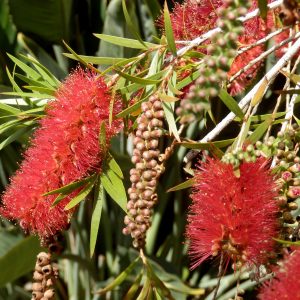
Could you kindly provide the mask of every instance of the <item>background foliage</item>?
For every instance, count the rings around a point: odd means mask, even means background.
[[[7,92],[11,94],[0,95],[0,99],[14,98],[17,94],[23,96],[24,101],[18,102],[12,101],[13,107],[0,102],[0,180],[2,190],[17,168],[38,119],[43,116],[43,98],[52,96],[59,83],[78,63],[62,54],[67,51],[62,41],[77,53],[95,60],[99,57],[131,57],[139,53],[137,49],[117,46],[97,38],[92,34],[97,33],[129,38],[136,38],[125,19],[121,0],[92,0],[88,1],[72,0],[49,0],[45,1],[31,0],[1,0],[0,5],[0,92]],[[149,273],[154,272],[159,279],[152,275],[152,280],[162,281],[176,299],[198,299],[203,293],[202,287],[209,291],[217,285],[218,266],[209,267],[207,263],[191,273],[188,268],[187,246],[184,242],[184,231],[186,219],[186,210],[189,204],[187,191],[179,189],[176,193],[166,191],[191,177],[182,171],[182,161],[187,151],[185,147],[177,147],[174,154],[166,165],[167,172],[161,177],[158,191],[160,200],[155,212],[152,225],[148,233],[146,251],[152,269],[143,270],[142,261],[134,261],[138,254],[131,246],[131,239],[122,235],[124,212],[111,200],[109,195],[104,196],[103,207],[99,232],[94,255],[90,258],[90,223],[95,203],[91,194],[89,201],[82,202],[72,221],[71,227],[62,239],[63,253],[58,257],[61,278],[57,285],[57,299],[87,300],[106,299],[120,299],[130,287],[146,281],[143,271]],[[30,299],[31,295],[28,287],[36,255],[41,250],[37,238],[26,236],[14,225],[1,219],[0,236],[0,299]],[[143,40],[150,42],[158,35],[154,22],[160,13],[163,1],[153,0],[126,1],[129,16]],[[121,134],[112,142],[112,153],[124,174],[128,174],[132,164],[126,148],[130,146],[125,136]],[[219,299],[224,300],[235,295],[236,274],[228,274],[221,282]],[[192,123],[185,131],[185,136],[190,139],[197,139],[200,130],[205,134],[214,124],[209,118],[206,123]],[[230,101],[226,96],[224,102],[229,101],[226,106],[222,101],[217,100],[212,112],[216,123],[229,111]],[[247,277],[242,278],[241,287],[247,289],[246,297],[252,298],[254,282]],[[234,125],[224,132],[221,140],[225,140],[238,132],[238,126]],[[267,117],[253,121],[254,129],[263,124]],[[90,293],[108,286],[108,293],[98,294]],[[260,109],[265,112],[269,113],[268,100]],[[275,84],[280,87],[284,78],[279,76]],[[268,69],[272,61],[271,56],[264,67]],[[227,141],[217,144],[222,148],[227,146]],[[213,291],[206,296],[208,300],[213,298]],[[127,189],[130,184],[125,175],[125,185]],[[279,119],[285,113],[278,113],[275,118]],[[274,100],[274,95],[270,93],[266,97]],[[134,299],[128,293],[126,299]],[[174,5],[171,0],[168,7]],[[210,144],[206,148],[215,147]],[[31,97],[38,99],[34,102]]]

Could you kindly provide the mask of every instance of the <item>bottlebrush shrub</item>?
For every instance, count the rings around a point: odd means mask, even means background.
[[[225,265],[229,264],[230,259],[235,263],[257,266],[266,262],[268,254],[273,248],[273,239],[278,233],[276,214],[278,210],[275,199],[278,193],[278,188],[273,177],[267,167],[267,159],[260,158],[255,162],[243,162],[240,166],[240,177],[235,177],[233,166],[222,162],[217,159],[208,158],[196,171],[192,196],[192,205],[190,205],[186,235],[190,240],[189,254],[192,260],[191,269],[195,268],[208,258],[223,255]]]
[[[210,30],[216,27],[218,18],[217,9],[223,6],[225,7],[228,5],[226,1],[206,1],[202,0],[198,1],[192,0],[187,0],[181,5],[177,3],[175,4],[174,9],[170,16],[175,39],[178,40],[192,40],[200,36]],[[243,23],[244,31],[237,39],[238,47],[245,47],[254,43],[265,36],[270,32],[274,25],[272,12],[270,11],[267,15],[266,21],[259,17],[253,18]],[[236,78],[231,84],[229,90],[232,95],[238,94],[245,90],[245,88],[251,84],[262,64],[262,60],[254,65],[248,70]],[[264,46],[260,45],[252,48],[237,56],[233,61],[230,69],[228,73],[228,78],[229,78],[242,68],[249,64],[253,59],[262,54],[264,50]],[[257,1],[252,1],[252,5],[249,11],[252,11],[257,8]],[[206,54],[206,48],[202,46],[196,50],[205,54]],[[158,22],[159,27],[163,27],[163,21],[161,17]]]
[[[300,250],[295,250],[292,254],[283,261],[274,271],[275,277],[265,284],[261,290],[259,295],[259,299],[264,300],[282,300],[280,299],[291,300],[300,299],[300,279],[299,275],[300,265]]]
[[[57,91],[56,100],[50,103],[46,109],[46,116],[40,122],[40,127],[35,133],[31,143],[31,147],[25,152],[25,159],[21,165],[19,170],[13,178],[3,197],[3,206],[1,210],[1,215],[10,219],[18,220],[23,229],[32,233],[36,233],[43,237],[51,235],[67,227],[72,211],[65,211],[64,207],[80,190],[76,190],[52,209],[50,207],[57,195],[42,196],[43,194],[85,177],[91,173],[100,171],[104,153],[100,147],[98,138],[100,129],[100,123],[103,121],[107,122],[106,131],[107,144],[110,138],[117,133],[120,128],[120,123],[114,121],[112,125],[108,127],[109,107],[111,96],[109,90],[103,78],[77,68],[66,80]]]

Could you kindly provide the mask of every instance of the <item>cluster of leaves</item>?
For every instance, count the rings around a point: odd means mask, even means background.
[[[103,34],[95,34],[95,38],[80,45],[76,44],[67,25],[71,22],[74,4],[71,0],[63,9],[57,6],[60,1],[53,1],[52,6],[33,15],[42,19],[43,13],[52,9],[59,20],[49,20],[64,32],[58,32],[24,23],[20,19],[17,1],[4,1],[1,5],[11,9],[17,28],[32,33],[50,42],[56,42],[64,38],[68,52],[63,56],[79,62],[96,73],[106,75],[114,93],[121,97],[124,109],[115,116],[110,111],[110,118],[121,118],[124,123],[124,131],[114,139],[101,173],[70,184],[48,193],[57,195],[53,207],[74,190],[81,188],[81,192],[68,203],[68,209],[80,204],[69,231],[65,233],[66,244],[64,253],[58,257],[62,279],[58,282],[57,293],[59,299],[117,299],[126,295],[124,299],[184,299],[202,296],[207,289],[207,299],[214,299],[212,289],[217,285],[216,268],[205,264],[196,271],[189,271],[187,257],[187,245],[183,243],[187,203],[187,189],[193,185],[193,178],[186,180],[186,174],[180,172],[186,150],[209,151],[220,159],[229,147],[235,148],[244,143],[256,143],[285,120],[285,106],[276,111],[266,104],[277,96],[273,93],[266,94],[260,113],[248,115],[238,106],[237,102],[224,88],[220,90],[215,105],[208,109],[203,119],[180,128],[175,109],[183,89],[193,83],[201,75],[193,63],[182,66],[177,62],[177,48],[172,29],[168,5],[164,6],[165,35],[160,38],[152,38],[157,33],[153,24],[160,10],[158,1],[129,1],[113,0],[106,6],[104,1],[90,1],[93,7],[101,7],[102,24],[93,24],[98,32],[103,28]],[[23,98],[13,106],[0,102],[0,154],[0,177],[3,187],[7,184],[9,175],[17,168],[16,161],[20,160],[20,150],[26,146],[32,131],[43,116],[46,101],[54,98],[61,79],[72,64],[59,55],[53,70],[53,59],[36,43],[23,35],[16,39],[16,30],[10,18],[3,29],[12,45],[8,52],[17,52],[18,47],[23,47],[23,54],[17,56],[8,55],[15,67],[12,73],[8,67],[5,75],[13,90],[3,89],[3,95]],[[166,164],[167,173],[162,176],[158,187],[159,201],[147,238],[145,251],[147,258],[130,248],[130,239],[122,235],[123,219],[127,198],[125,190],[129,185],[126,175],[132,165],[127,150],[131,143],[128,137],[136,128],[141,105],[155,92],[162,101],[167,125],[163,147],[172,147],[174,153]],[[33,269],[35,255],[41,250],[36,237],[23,237],[19,231],[6,221],[1,221],[1,238],[0,267],[10,271],[0,276],[0,298],[28,299],[29,293],[22,290],[29,277],[21,277]],[[196,142],[199,138],[221,120],[227,111],[235,113],[234,125],[217,140],[212,142]],[[236,274],[229,274],[223,278],[219,288],[219,299],[227,299],[235,294]],[[241,288],[250,290],[256,285],[246,273],[242,279]],[[187,62],[202,56],[191,49],[182,56]],[[299,76],[285,72],[279,82],[285,77],[297,86],[299,82]],[[105,127],[101,126],[99,140],[101,147],[106,148]],[[261,87],[255,95],[251,105],[252,109],[260,102]],[[90,43],[97,46],[99,38],[101,42],[96,56],[90,49]],[[259,1],[262,16],[266,15],[266,1]],[[189,177],[193,176],[193,171],[188,165],[185,170]],[[273,64],[269,58],[266,65],[266,72]],[[187,77],[179,76],[187,70],[192,70]],[[19,256],[20,251],[27,256],[25,264],[23,256]],[[62,19],[65,26],[58,26]],[[296,88],[292,94],[299,93]],[[91,291],[97,292],[92,297]],[[60,17],[65,13],[67,17]]]

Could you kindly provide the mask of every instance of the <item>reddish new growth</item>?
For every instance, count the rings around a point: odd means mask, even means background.
[[[300,250],[295,250],[292,254],[283,261],[281,265],[274,270],[275,276],[271,281],[264,285],[260,292],[259,299],[264,300],[296,300],[300,299]]]
[[[216,23],[218,18],[217,11],[218,8],[226,5],[226,2],[217,0],[208,1],[204,0],[187,0],[181,5],[176,3],[173,11],[170,16],[175,39],[189,41],[198,37],[210,30],[216,27]],[[272,12],[269,11],[266,22],[259,17],[253,18],[244,23],[244,33],[238,37],[237,42],[239,47],[244,47],[252,44],[265,36],[273,26],[273,21]],[[264,46],[256,46],[237,56],[233,62],[228,73],[228,78],[229,78],[241,69],[247,65],[264,51]],[[235,95],[243,91],[253,80],[262,64],[262,62],[258,62],[247,71],[243,73],[236,79],[232,83],[229,90],[232,95]],[[253,1],[249,12],[257,8],[257,1]],[[202,45],[196,50],[206,54],[206,49]],[[158,23],[160,27],[163,27],[163,21],[159,19]]]
[[[190,241],[190,247],[189,251],[192,261],[192,270],[208,258],[223,255],[226,266],[231,258],[234,263],[239,263],[257,266],[265,262],[268,254],[273,248],[274,242],[271,238],[277,235],[277,227],[276,214],[278,210],[275,199],[277,195],[277,187],[273,178],[266,166],[267,161],[261,158],[254,163],[241,163],[240,168],[240,178],[236,177],[232,165],[224,163],[216,159],[208,158],[207,162],[203,163],[195,175],[195,181],[187,227],[186,234]]]
[[[98,77],[94,74],[78,69],[68,77],[59,89],[56,96],[56,100],[49,104],[46,111],[46,116],[40,122],[40,128],[36,131],[30,147],[25,154],[25,159],[21,165],[20,169],[13,178],[3,197],[3,206],[0,212],[5,217],[18,220],[24,230],[39,234],[41,237],[51,235],[67,227],[72,212],[63,210],[65,206],[79,191],[74,192],[51,210],[50,206],[58,195],[43,196],[46,192],[59,188],[72,182],[84,178],[92,172],[100,171],[104,151],[99,146],[98,138],[101,120],[107,122],[106,130],[107,142],[116,134],[121,126],[114,121],[112,127],[108,126],[110,96],[108,88],[103,79]]]

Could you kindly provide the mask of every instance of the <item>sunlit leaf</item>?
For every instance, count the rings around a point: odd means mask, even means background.
[[[153,48],[159,46],[156,44],[154,44],[146,42],[140,43],[140,41],[132,39],[115,36],[108,35],[104,34],[94,34],[96,37],[102,40],[119,46],[137,49]]]
[[[168,46],[174,56],[177,56],[177,51],[174,37],[171,20],[169,11],[167,3],[167,1],[165,1],[164,8],[164,16],[165,32],[168,43]]]
[[[101,219],[102,208],[103,206],[104,192],[103,187],[100,182],[100,180],[98,180],[96,184],[94,198],[95,204],[91,220],[90,237],[90,255],[91,257],[94,253],[95,248]]]
[[[244,116],[244,114],[243,112],[233,97],[229,95],[229,94],[226,90],[222,89],[221,88],[219,95],[220,98],[223,102],[228,108],[231,112],[232,112],[242,120],[243,120]]]
[[[192,178],[187,180],[186,181],[179,184],[167,190],[167,192],[172,192],[188,188],[192,187],[192,186],[194,183],[194,179]]]

